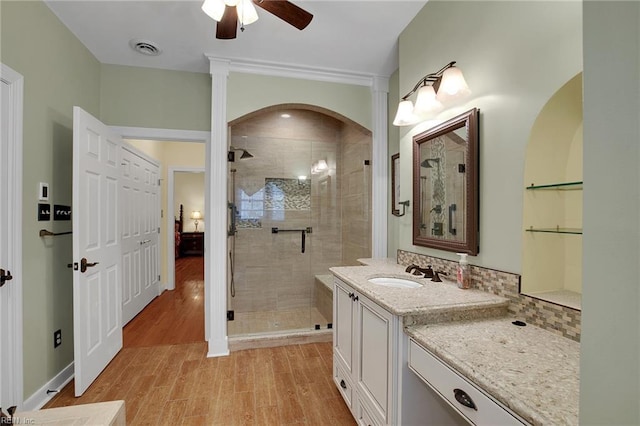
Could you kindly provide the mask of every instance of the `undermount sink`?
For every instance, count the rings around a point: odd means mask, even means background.
[[[368,282],[378,285],[387,287],[400,288],[415,288],[422,287],[422,284],[414,281],[400,278],[388,277],[378,277],[369,279]]]

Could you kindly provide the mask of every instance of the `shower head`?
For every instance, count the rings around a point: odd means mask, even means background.
[[[433,166],[431,163],[433,162],[439,165],[440,159],[438,158],[429,158],[431,159],[426,159],[421,163],[421,167],[428,168],[433,168]]]
[[[229,161],[235,161],[235,151],[242,151],[242,153],[240,159],[247,159],[255,157],[245,149],[241,148],[235,148],[234,146],[230,146],[229,149],[229,156],[228,154]]]

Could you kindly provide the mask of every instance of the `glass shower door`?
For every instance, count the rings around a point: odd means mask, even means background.
[[[313,328],[311,315],[314,293],[314,278],[311,272],[311,256],[313,249],[313,230],[311,222],[312,212],[311,208],[312,190],[310,175],[312,152],[312,142],[284,138],[252,137],[234,139],[232,134],[235,161],[229,163],[229,266],[229,310],[233,310],[233,320],[228,322],[229,336],[240,335],[274,333],[297,330],[308,330]]]

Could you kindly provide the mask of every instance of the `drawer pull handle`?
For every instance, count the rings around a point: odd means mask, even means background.
[[[461,404],[465,406],[473,409],[477,411],[477,407],[469,395],[464,391],[456,388],[454,391],[455,399]]]
[[[340,385],[343,389],[347,389],[347,386],[344,380],[342,380],[340,381]]]

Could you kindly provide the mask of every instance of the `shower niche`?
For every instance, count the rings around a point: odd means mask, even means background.
[[[371,175],[365,160],[371,160],[371,132],[335,113],[311,105],[288,105],[268,107],[230,122],[230,144],[234,150],[243,152],[242,156],[237,155],[229,165],[228,193],[229,199],[228,274],[229,278],[228,309],[234,311],[234,320],[228,323],[228,336],[265,335],[324,331],[329,334],[332,318],[319,288],[329,274],[328,268],[340,265],[356,265],[358,258],[371,257]]]

